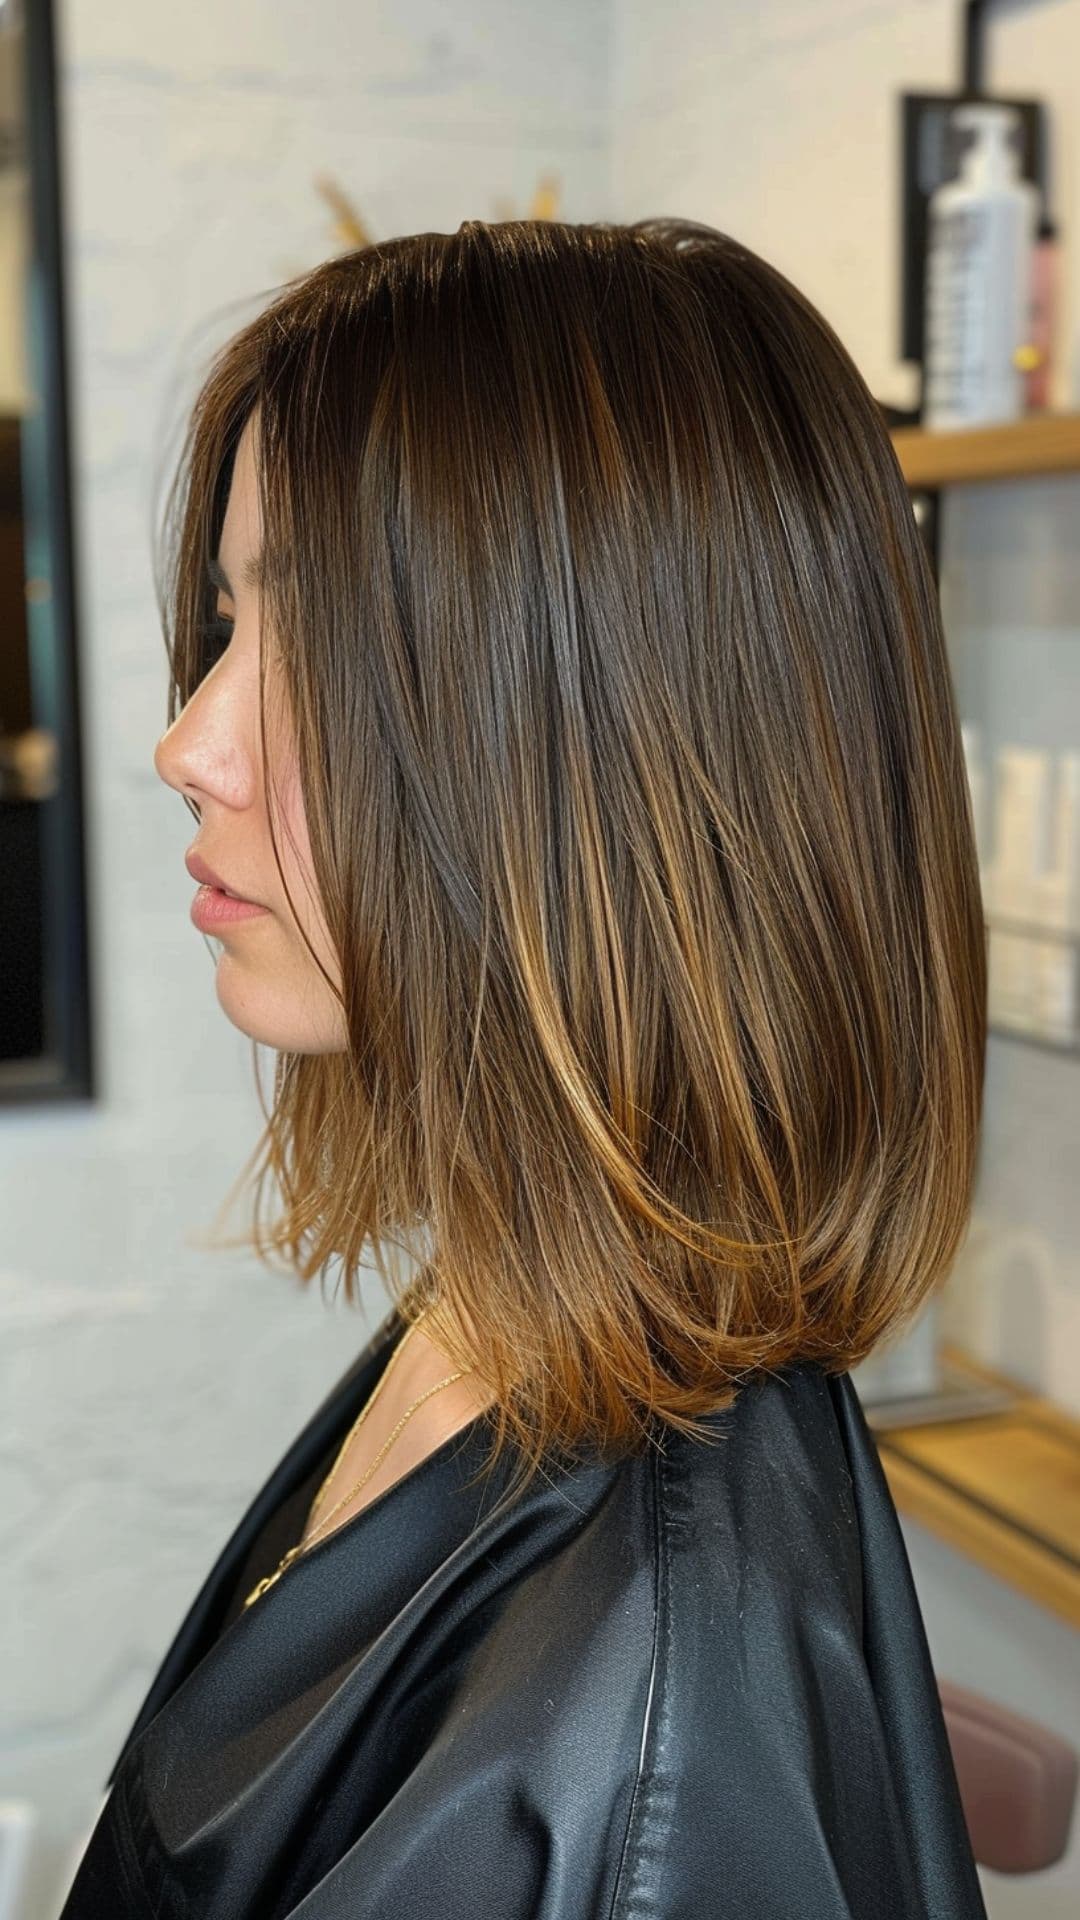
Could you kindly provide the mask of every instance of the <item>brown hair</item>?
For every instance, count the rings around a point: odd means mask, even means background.
[[[741,1379],[804,1359],[846,1370],[911,1318],[950,1266],[968,1221],[981,1111],[985,1039],[985,933],[966,775],[934,581],[881,410],[831,327],[792,283],[741,243],[692,221],[651,218],[630,225],[511,221],[403,237],[333,258],[285,288],[217,354],[193,412],[171,501],[163,620],[170,657],[169,723],[207,669],[210,575],[238,433],[258,408],[265,618],[280,646],[319,892],[341,970],[346,1053],[279,1056],[248,1245],[283,1252],[302,1282],[340,1257],[348,1303],[367,1251],[406,1318],[430,1305],[445,1350],[495,1388],[496,1453],[513,1436],[529,1479],[546,1450],[636,1452],[658,1422],[704,1438],[699,1418],[731,1405]],[[272,1172],[285,1209],[264,1235],[258,1197]],[[392,1245],[421,1260],[406,1284],[386,1256]]]

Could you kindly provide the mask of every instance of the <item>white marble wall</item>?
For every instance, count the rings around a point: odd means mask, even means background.
[[[28,1794],[43,1818],[28,1920],[46,1920],[65,1850],[91,1810],[120,1741],[196,1584],[256,1485],[386,1305],[374,1279],[366,1322],[239,1255],[199,1254],[187,1239],[208,1223],[259,1131],[249,1046],[216,1007],[209,951],[188,923],[190,814],[154,777],[150,754],[164,723],[164,661],[149,572],[151,508],[201,363],[276,283],[337,249],[330,214],[312,186],[316,172],[335,174],[377,236],[495,216],[502,195],[523,213],[541,172],[563,179],[562,213],[573,219],[680,212],[741,234],[801,283],[846,339],[876,393],[909,400],[911,375],[895,361],[894,90],[952,84],[958,29],[953,0],[770,0],[755,9],[691,0],[469,0],[452,12],[427,1],[295,8],[262,0],[168,9],[57,0],[67,220],[92,912],[103,1096],[88,1112],[0,1114],[2,1479],[7,1578],[0,1727],[0,1795]],[[1075,92],[1080,86],[1080,0],[994,22],[991,82],[1024,85],[1055,103],[1063,231],[1076,230]],[[1035,1633],[1025,1667],[1002,1624],[970,1684],[1003,1663],[1032,1709],[1052,1690],[1027,1676],[1059,1643]],[[924,1559],[930,1626],[951,1658],[966,1571]],[[1048,1314],[1075,1283],[1067,1267],[1076,1202],[1061,1186]],[[1052,1097],[1023,1081],[1040,1128],[1076,1128],[1076,1077]],[[1046,1140],[1014,1113],[1007,1150],[1046,1160]],[[996,1143],[979,1199],[982,1219],[997,1206]],[[1074,372],[1063,368],[1056,404],[1080,404]],[[1072,248],[1071,313],[1076,314],[1080,247]],[[1080,1396],[1061,1359],[1054,1380]]]

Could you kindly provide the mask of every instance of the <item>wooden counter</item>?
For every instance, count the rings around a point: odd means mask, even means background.
[[[1004,1375],[979,1365],[953,1347],[943,1349],[944,1360],[973,1379],[1009,1386],[1015,1397],[1004,1411],[970,1418],[875,1431],[875,1440],[899,1513],[913,1519],[1033,1599],[1080,1627],[1080,1422]]]
[[[1080,471],[1080,413],[1040,412],[1004,423],[955,429],[929,429],[918,426],[892,428],[891,439],[909,487],[931,491],[951,484],[1003,481],[1031,475]]]

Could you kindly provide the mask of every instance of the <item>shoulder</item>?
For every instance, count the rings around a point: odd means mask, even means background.
[[[852,1483],[835,1403],[837,1385],[814,1368],[748,1381],[732,1408],[711,1418],[705,1440],[669,1433],[661,1445],[612,1465],[585,1465],[526,1497],[526,1509],[498,1540],[483,1542],[505,1586],[461,1678],[445,1787],[460,1796],[481,1789],[475,1813],[498,1851],[513,1856],[523,1830],[545,1835],[576,1894],[550,1909],[555,1920],[586,1913],[623,1920],[634,1914],[709,1913],[693,1903],[705,1884],[719,1886],[774,1840],[746,1823],[768,1808],[789,1826],[819,1764],[813,1749],[837,1729],[810,1727],[805,1704],[833,1686],[851,1690],[859,1656],[860,1572]]]
[[[560,1732],[579,1719],[594,1751],[608,1728],[623,1765],[636,1713],[641,1734],[677,1707],[679,1740],[708,1713],[706,1693],[732,1675],[774,1681],[776,1644],[769,1650],[759,1631],[760,1617],[788,1624],[792,1640],[808,1652],[813,1635],[801,1621],[812,1598],[817,1626],[831,1649],[860,1642],[864,1596],[858,1482],[881,1471],[849,1377],[830,1378],[815,1366],[747,1379],[732,1407],[707,1418],[701,1438],[669,1431],[646,1451],[608,1465],[591,1462],[547,1481],[486,1545],[514,1590],[512,1601],[493,1615],[486,1656],[493,1670],[504,1662],[505,1698],[519,1728],[524,1703],[516,1682],[546,1676],[553,1684],[557,1718],[546,1701],[542,1727]],[[528,1661],[514,1636],[528,1620]]]
[[[720,1914],[720,1888],[742,1920],[901,1920],[985,1920],[947,1743],[936,1683],[896,1513],[853,1382],[809,1363],[747,1380],[732,1408],[712,1418],[706,1441],[676,1436],[655,1463],[656,1617],[640,1757],[610,1920],[645,1914]]]
[[[805,1554],[832,1567],[840,1586],[836,1603],[858,1608],[860,1583],[855,1476],[876,1467],[876,1454],[849,1375],[829,1376],[819,1367],[808,1363],[746,1378],[732,1407],[707,1418],[700,1440],[674,1433],[660,1451],[657,1472],[658,1517],[669,1571],[704,1555],[720,1580],[734,1574],[762,1585],[776,1579],[789,1583]]]
[[[610,1464],[588,1459],[529,1488],[518,1503],[480,1517],[364,1657],[382,1706],[365,1710],[350,1778],[361,1783],[374,1766],[385,1801],[302,1904],[306,1920],[334,1920],[347,1911],[393,1920],[436,1910],[442,1920],[526,1920],[721,1920],[985,1920],[944,1762],[928,1660],[918,1652],[917,1607],[901,1560],[892,1558],[884,1481],[875,1483],[851,1383],[802,1367],[746,1382],[732,1408],[715,1416],[703,1441],[669,1433],[663,1445]],[[864,1552],[867,1520],[876,1531],[873,1559]],[[476,1454],[460,1452],[462,1485]]]
[[[576,1582],[587,1574],[593,1592],[611,1599],[622,1590],[651,1591],[654,1617],[675,1599],[676,1584],[692,1593],[707,1579],[714,1625],[721,1593],[778,1586],[796,1595],[803,1561],[810,1560],[830,1585],[830,1605],[858,1628],[862,1603],[860,1504],[877,1503],[896,1524],[877,1454],[849,1375],[831,1376],[809,1363],[747,1378],[731,1407],[704,1418],[700,1436],[689,1437],[670,1428],[645,1452],[608,1467],[590,1467],[553,1484],[552,1498],[578,1514],[567,1526],[551,1576],[552,1593],[570,1614],[576,1609]],[[635,1610],[623,1609],[623,1631],[629,1636],[641,1623]]]

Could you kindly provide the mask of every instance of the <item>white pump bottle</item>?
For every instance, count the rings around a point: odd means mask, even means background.
[[[1029,336],[1031,265],[1039,214],[1039,189],[1021,177],[1012,136],[1020,120],[1015,110],[1000,103],[974,101],[954,110],[954,123],[973,131],[975,139],[962,156],[960,178],[939,185],[928,202],[924,372],[922,424],[932,428],[985,424],[1019,418],[1025,410],[1025,364],[1016,355]]]

